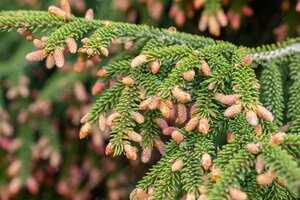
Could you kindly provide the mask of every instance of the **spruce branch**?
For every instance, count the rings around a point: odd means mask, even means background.
[[[297,110],[299,102],[299,38],[290,39],[281,44],[250,48],[237,46],[228,42],[214,40],[209,38],[178,32],[174,28],[160,29],[147,26],[93,19],[93,11],[89,9],[84,18],[79,18],[71,15],[70,11],[50,5],[48,12],[38,11],[4,11],[0,13],[0,30],[6,31],[13,28],[33,42],[37,50],[28,54],[26,58],[30,61],[40,61],[46,58],[47,67],[65,67],[65,53],[78,53],[78,59],[73,71],[80,72],[91,65],[98,64],[101,56],[108,57],[111,52],[110,46],[123,44],[125,50],[114,60],[104,66],[100,66],[97,74],[98,78],[92,90],[94,95],[99,95],[89,111],[81,120],[83,124],[79,134],[80,138],[85,138],[90,134],[93,124],[98,123],[101,134],[110,132],[110,140],[104,153],[115,156],[125,154],[128,159],[136,160],[140,146],[142,152],[141,160],[146,163],[150,160],[154,146],[163,155],[138,184],[131,194],[131,199],[178,199],[185,195],[187,199],[245,199],[251,195],[251,191],[258,191],[257,196],[265,195],[272,191],[276,191],[276,196],[280,196],[283,191],[288,192],[287,196],[294,196],[289,190],[296,190],[299,185],[299,124],[300,120]],[[291,131],[293,135],[278,130],[285,118],[284,114],[283,94],[281,74],[276,64],[284,57],[289,57],[291,85],[289,96],[289,112],[288,117],[292,124]],[[67,75],[59,72],[53,76],[41,97],[47,99],[53,98],[53,93],[61,85],[65,88],[77,81],[86,79],[90,74],[85,72],[76,74],[71,72]],[[215,12],[220,12],[220,0],[207,3],[205,9],[211,20],[215,20]],[[40,39],[34,39],[34,31],[45,30],[50,27],[55,30],[49,35]],[[262,101],[260,103],[260,85],[256,75],[254,62],[263,67],[261,82]],[[218,137],[227,138],[225,144],[215,147]],[[171,141],[164,143],[161,138],[161,134],[171,137]],[[54,137],[48,136],[58,151],[59,147]],[[50,128],[49,124],[43,122],[40,126]],[[281,178],[285,178],[288,182],[279,184]],[[56,81],[64,76],[63,83]]]

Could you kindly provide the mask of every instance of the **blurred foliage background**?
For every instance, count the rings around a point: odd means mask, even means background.
[[[0,173],[0,200],[17,199],[92,199],[128,199],[129,193],[151,165],[158,159],[159,154],[147,165],[141,164],[140,160],[130,161],[123,157],[111,158],[104,156],[105,147],[107,143],[108,135],[100,135],[95,128],[90,138],[82,141],[78,140],[78,132],[81,118],[85,113],[95,98],[91,93],[93,85],[96,81],[97,66],[110,62],[105,58],[95,66],[90,67],[83,73],[78,73],[68,70],[46,69],[44,62],[36,63],[30,63],[25,60],[25,55],[35,47],[14,31],[9,33],[0,33]],[[212,37],[247,46],[255,46],[283,40],[287,37],[294,37],[300,35],[300,2],[295,0],[222,0],[105,0],[70,0],[74,15],[83,16],[87,8],[93,8],[95,12],[95,18],[143,24],[166,28],[174,26],[180,31]],[[46,10],[49,5],[60,3],[54,0],[0,0],[0,10],[33,9],[39,9]],[[208,12],[212,18],[217,16],[218,11],[222,11],[226,19],[226,24],[218,22],[214,19],[205,23],[203,15]],[[112,47],[110,60],[119,55],[116,48]],[[74,64],[76,58],[70,57],[68,65]]]

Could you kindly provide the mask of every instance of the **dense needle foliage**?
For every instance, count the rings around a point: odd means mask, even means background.
[[[66,70],[57,76],[65,77],[64,87],[68,87],[68,82],[82,78],[88,79],[89,74],[85,72],[91,65],[98,64],[101,58],[109,57],[111,44],[118,46],[124,45],[124,49],[118,51],[118,55],[96,71],[98,79],[92,88],[92,93],[98,97],[81,119],[82,126],[78,134],[81,139],[91,134],[93,127],[98,126],[97,134],[105,135],[109,134],[109,142],[105,150],[106,155],[118,156],[123,155],[132,160],[140,159],[144,163],[149,162],[155,147],[163,155],[160,159],[140,181],[130,195],[131,199],[179,199],[183,196],[187,199],[297,199],[300,181],[299,154],[300,132],[299,90],[300,38],[288,39],[281,43],[251,48],[236,45],[220,40],[179,32],[175,28],[161,29],[148,26],[94,19],[93,10],[89,9],[83,17],[76,17],[71,14],[68,1],[62,0],[61,7],[50,6],[47,11],[1,11],[0,16],[0,30],[7,31],[15,29],[33,43],[36,49],[25,57],[30,61],[40,61],[45,59],[47,68],[52,69],[55,65]],[[48,141],[52,142],[51,157],[54,166],[59,160],[59,146],[55,138],[50,136],[56,131],[44,120],[40,120],[39,129],[49,129]],[[31,109],[42,115],[47,115],[49,104],[45,99],[59,95],[52,91],[52,93],[44,93]],[[78,58],[75,66],[66,66],[65,57],[70,54],[76,54]],[[30,184],[30,177],[25,173],[20,179],[15,179],[15,184]],[[29,137],[30,128],[24,123],[17,128],[22,130],[24,138]],[[39,33],[46,32],[39,40],[32,33]],[[172,138],[165,144],[162,140],[165,136]],[[30,150],[25,148],[24,154],[30,154]],[[259,81],[255,72],[260,72]],[[21,84],[28,84],[25,79]],[[6,120],[4,112],[2,117]]]

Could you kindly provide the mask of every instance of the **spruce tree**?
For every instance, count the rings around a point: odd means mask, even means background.
[[[76,54],[78,59],[73,68],[79,73],[70,78],[76,79],[82,76],[89,76],[83,72],[90,64],[101,57],[109,57],[109,48],[111,44],[131,44],[131,48],[119,50],[119,55],[97,71],[98,80],[93,87],[92,93],[98,96],[88,112],[81,119],[82,126],[79,132],[79,139],[87,138],[93,126],[99,125],[99,132],[103,134],[109,131],[110,139],[105,154],[115,156],[123,155],[132,160],[141,159],[145,164],[149,161],[155,147],[162,154],[161,158],[140,181],[130,195],[130,199],[179,199],[184,196],[188,199],[298,199],[300,175],[299,160],[300,151],[299,146],[300,117],[299,104],[300,38],[293,38],[280,43],[253,48],[235,45],[225,41],[179,32],[175,28],[161,29],[148,26],[94,19],[93,10],[89,9],[84,18],[72,15],[67,1],[61,0],[61,7],[50,6],[48,11],[1,11],[0,16],[0,31],[9,31],[14,29],[32,41],[36,50],[26,55],[28,61],[41,61],[45,59],[47,68],[55,67],[65,68],[65,58],[67,54]],[[39,39],[34,38],[33,33],[47,31],[47,34]],[[165,144],[162,140],[162,135],[171,138]],[[288,91],[283,90],[289,80]],[[283,73],[282,68],[287,68],[288,73]],[[257,75],[257,69],[261,69],[261,74]],[[112,79],[116,84],[108,84]]]

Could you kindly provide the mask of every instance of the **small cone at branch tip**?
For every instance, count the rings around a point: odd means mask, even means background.
[[[188,115],[187,117],[188,113],[187,115],[188,112],[186,106],[183,104],[178,104],[177,109],[177,116],[176,123],[180,125],[186,122]]]
[[[141,142],[142,140],[142,139],[141,135],[133,131],[127,131],[127,134],[130,139],[135,142]]]
[[[52,69],[55,65],[55,63],[53,55],[49,54],[51,55],[48,55],[47,59],[46,57],[46,68],[48,69]]]
[[[151,102],[151,98],[149,98],[145,100],[140,103],[139,108],[141,110],[145,110],[149,109],[149,106]]]
[[[211,168],[212,164],[211,156],[209,154],[205,153],[204,153],[201,158],[201,164],[203,168],[203,169],[208,170]]]
[[[28,41],[33,41],[35,39],[33,34],[29,35],[26,37],[27,42]]]
[[[20,170],[22,166],[22,162],[20,160],[16,160],[14,161],[8,166],[7,173],[8,177],[13,177],[17,175],[17,174]]]
[[[211,178],[214,182],[218,182],[217,181],[220,177],[221,170],[217,168],[213,168],[211,172]]]
[[[189,110],[190,116],[190,118],[192,118],[196,116],[196,112],[197,108],[195,102],[193,103],[192,104]]]
[[[134,84],[134,80],[130,77],[126,76],[128,77],[124,77],[122,80],[123,84],[130,86]]]
[[[260,150],[259,149],[259,144],[251,143],[246,145],[246,149],[251,153],[256,154],[258,154]]]
[[[271,184],[276,177],[277,176],[275,171],[273,170],[269,170],[268,172],[263,174],[259,174],[256,179],[258,184],[263,186]]]
[[[198,192],[201,194],[203,194],[207,193],[207,191],[206,186],[202,185],[198,188]]]
[[[259,136],[260,135],[262,134],[262,127],[259,123],[254,129],[254,133]]]
[[[210,83],[208,86],[208,90],[212,90],[216,87],[216,83],[214,82]]]
[[[224,116],[227,117],[231,117],[235,115],[240,114],[243,108],[243,106],[240,102],[239,104],[236,104],[232,105],[225,110],[224,112]]]
[[[103,91],[104,87],[105,87],[103,82],[98,81],[93,85],[92,90],[92,95],[98,95]]]
[[[77,51],[77,44],[74,38],[70,37],[66,39],[66,44],[70,52],[70,53],[75,54]]]
[[[134,120],[138,123],[140,124],[144,123],[145,119],[143,115],[138,112],[132,111],[132,115]]]
[[[34,47],[37,49],[43,49],[44,42],[38,39],[34,39],[33,42]]]
[[[163,142],[158,138],[154,138],[153,141],[155,146],[162,156],[163,155],[167,152],[166,151],[165,146]]]
[[[228,143],[234,140],[234,134],[230,132],[229,131],[226,135],[226,139]]]
[[[106,147],[105,151],[105,155],[112,155],[114,153],[114,149],[112,143],[108,143],[108,145]]]
[[[181,170],[183,168],[183,164],[184,164],[182,160],[176,160],[172,165],[172,172],[176,172]]]
[[[160,102],[158,108],[161,112],[163,116],[163,117],[168,118],[170,115],[170,109],[166,104],[165,102],[161,101]]]
[[[209,31],[212,35],[217,36],[221,35],[220,34],[220,26],[217,20],[216,16],[212,15],[214,16],[209,16],[208,19],[208,25]]]
[[[168,127],[168,124],[167,123],[164,119],[160,118],[155,118],[155,123],[163,130]]]
[[[197,117],[193,117],[193,119],[192,117],[186,125],[185,124],[185,129],[187,132],[191,132],[192,131],[198,126],[199,122],[199,118]]]
[[[284,137],[286,134],[284,132],[281,132],[271,135],[271,137],[268,143],[270,145],[278,145],[283,143],[284,141]]]
[[[172,34],[175,34],[177,31],[176,27],[172,26],[168,28],[168,32]]]
[[[252,55],[250,54],[247,55],[243,58],[242,63],[243,66],[247,66],[251,64],[253,59]]]
[[[26,59],[31,62],[38,61],[40,61],[46,58],[47,56],[47,54],[43,51],[45,50],[39,50],[32,52],[26,55]]]
[[[203,7],[203,6],[206,2],[208,0],[193,0],[193,4],[196,10],[197,10]]]
[[[104,47],[100,47],[100,52],[103,56],[108,57],[109,55],[109,50],[108,49]]]
[[[79,54],[87,54],[87,51],[86,53],[87,49],[83,48],[79,48],[78,51]]]
[[[237,103],[235,102],[241,98],[241,95],[237,94],[226,95],[219,93],[214,93],[213,95],[218,102],[228,105],[233,105],[231,104]]]
[[[186,199],[187,200],[196,200],[196,196],[194,192],[189,192],[188,194],[187,192]]]
[[[82,40],[81,38],[81,43],[84,45],[86,45],[89,41],[91,39],[87,38],[83,38]]]
[[[153,110],[158,108],[160,102],[160,98],[159,97],[155,95],[156,96],[153,96],[150,98],[149,107],[150,110]]]
[[[101,69],[97,72],[97,76],[101,78],[105,77],[107,72],[107,70],[105,69]]]
[[[256,108],[257,115],[262,118],[270,122],[273,122],[274,118],[273,114],[270,111],[264,107],[260,105],[257,105]]]
[[[150,196],[142,189],[141,188],[137,188],[131,192],[129,198],[131,200],[150,200]]]
[[[98,120],[99,128],[101,131],[105,131],[106,127],[106,119],[103,113],[100,113]]]
[[[79,134],[79,138],[82,139],[88,136],[91,131],[92,127],[90,123],[88,123],[88,122],[84,124],[81,128]]]
[[[189,81],[193,80],[193,79],[195,76],[195,71],[193,70],[191,70],[183,73],[183,77],[185,81]]]
[[[63,50],[62,50],[58,48],[57,47],[54,51],[53,55],[56,66],[60,68],[64,66],[64,57]]]
[[[201,59],[201,64],[200,73],[204,76],[206,77],[210,75],[212,72],[209,66],[206,61],[202,60]]]
[[[279,130],[282,132],[287,132],[291,126],[292,125],[289,121],[288,123],[280,127]]]
[[[7,189],[9,194],[12,196],[16,195],[20,190],[22,186],[22,182],[20,178],[16,177],[12,179],[9,184]]]
[[[26,186],[30,193],[33,194],[37,194],[39,190],[39,185],[36,179],[32,177],[29,177],[26,181]]]
[[[89,20],[93,20],[94,18],[94,13],[93,9],[89,8],[91,9],[88,9],[85,15],[85,19]]]
[[[71,8],[68,0],[60,0],[61,9],[65,12],[66,12],[68,18],[72,17],[71,16]]]
[[[159,60],[155,59],[157,60],[152,61],[150,64],[150,69],[152,73],[153,74],[157,74],[160,69],[160,64]]]
[[[64,18],[66,19],[67,17],[67,13],[61,9],[55,6],[49,6],[48,8],[48,12],[53,15]]]
[[[136,67],[146,62],[147,60],[147,56],[142,54],[139,55],[133,59],[131,63],[131,67]]]
[[[251,85],[253,86],[252,87],[256,89],[260,89],[261,85],[259,83],[255,83]]]
[[[163,135],[170,136],[176,129],[177,131],[177,127],[169,126],[170,127],[165,127],[167,128],[163,129]]]
[[[111,25],[111,21],[107,20],[104,20],[103,23],[105,27],[109,27]]]
[[[119,113],[117,112],[111,114],[107,117],[106,121],[106,125],[111,126],[112,126],[114,120],[118,117]]]
[[[124,146],[125,153],[127,158],[131,160],[136,160],[137,156],[137,152],[139,150],[135,147],[130,146],[132,145],[126,144]]]
[[[143,149],[141,156],[141,161],[144,163],[148,163],[150,161],[152,152],[152,149],[148,147],[144,148],[146,149]]]
[[[224,10],[218,10],[216,14],[217,19],[220,25],[223,27],[227,26],[228,22],[227,18],[223,11]]]
[[[249,125],[257,127],[255,126],[258,126],[259,120],[258,122],[258,118],[256,114],[253,110],[248,110],[246,113],[246,121],[247,121]]]
[[[183,141],[184,139],[184,135],[180,132],[177,130],[176,130],[172,132],[171,136],[173,140],[177,143],[179,143]]]
[[[174,107],[173,102],[169,99],[165,101],[165,103],[169,109],[173,109]]]
[[[206,27],[207,29],[208,23],[208,14],[207,12],[203,12],[200,19],[198,23],[198,29],[201,31],[205,31]]]
[[[247,194],[244,192],[238,189],[230,187],[229,190],[230,195],[231,199],[236,200],[246,200],[247,198]]]
[[[207,135],[210,127],[209,123],[207,118],[201,118],[199,121],[198,129],[200,133],[201,132],[203,135]]]
[[[263,172],[264,166],[264,162],[262,156],[258,156],[256,160],[255,167],[257,173],[260,174]]]
[[[46,36],[42,36],[41,41],[45,43],[49,41],[47,40],[50,39]]]
[[[208,196],[205,194],[201,194],[198,198],[197,200],[208,200]]]
[[[88,56],[92,56],[94,53],[94,49],[92,48],[88,48],[86,49],[86,53]]]
[[[190,100],[191,99],[190,94],[189,94],[185,92],[179,88],[178,87],[174,87],[172,90],[172,95],[180,102],[186,102]]]

